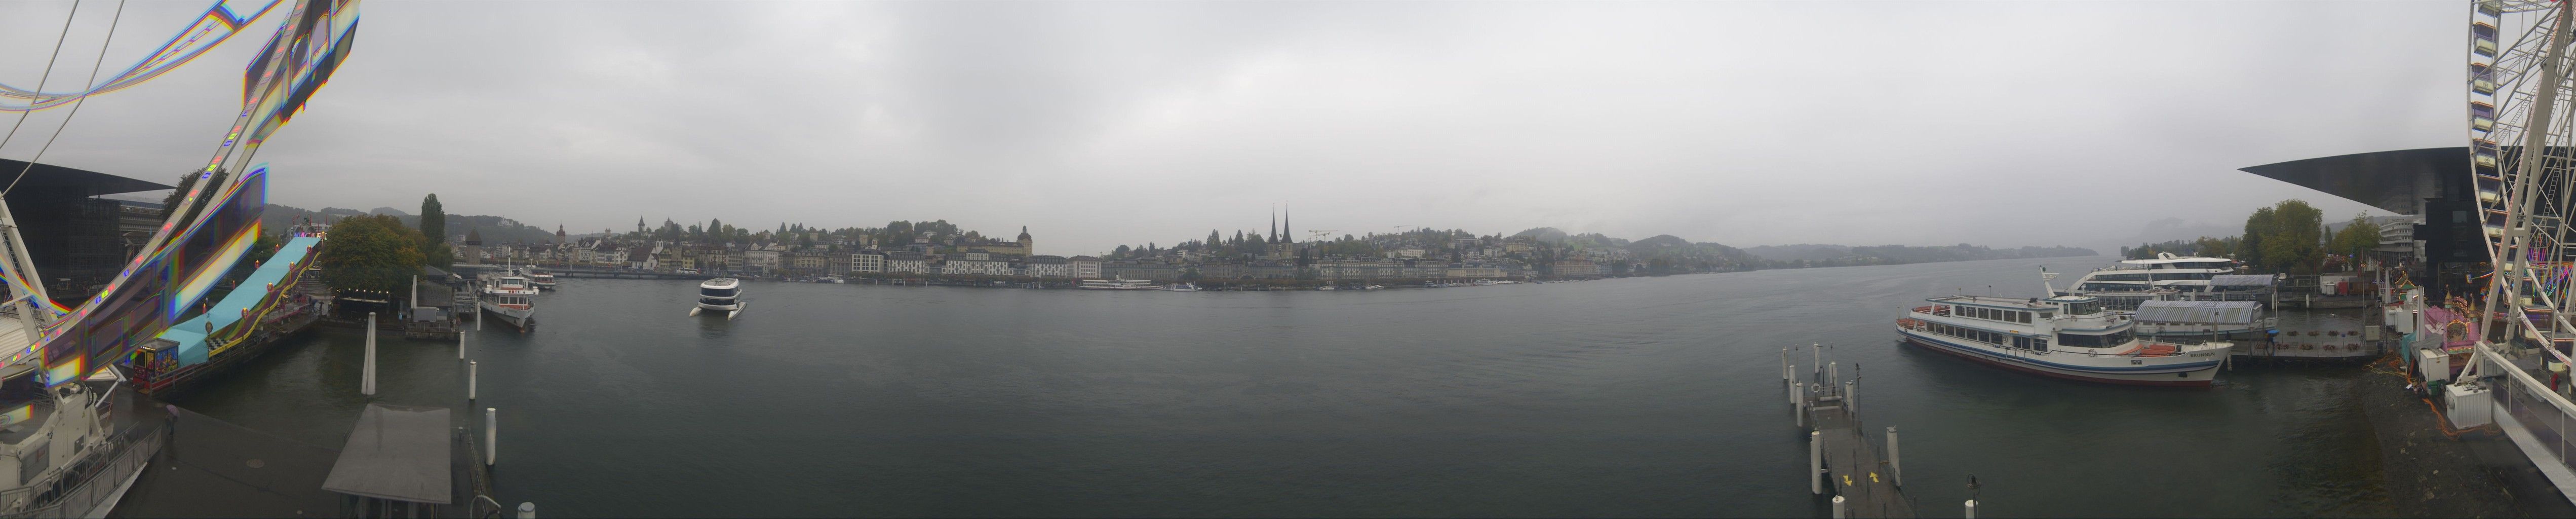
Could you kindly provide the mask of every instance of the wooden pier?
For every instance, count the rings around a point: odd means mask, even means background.
[[[1885,443],[1874,442],[1857,409],[1856,382],[1839,378],[1839,366],[1829,363],[1822,369],[1800,374],[1786,363],[1787,353],[1784,349],[1784,377],[1798,414],[1798,425],[1807,430],[1810,455],[1810,491],[1828,507],[1828,518],[1915,518],[1915,504],[1903,494],[1901,483],[1901,466],[1896,455],[1896,428],[1886,427]]]

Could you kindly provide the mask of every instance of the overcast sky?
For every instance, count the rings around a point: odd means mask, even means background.
[[[2365,207],[2234,169],[2316,156],[2461,144],[2462,2],[1726,2],[1722,3],[962,2],[366,2],[354,57],[259,157],[275,166],[274,203],[415,211],[422,194],[437,192],[450,213],[503,215],[578,232],[712,218],[759,229],[790,221],[835,228],[937,218],[1003,236],[1028,225],[1042,253],[1067,255],[1265,227],[1272,203],[1291,204],[1296,229],[1361,233],[1414,225],[1495,233],[1545,225],[1636,239],[1658,234],[1744,246],[1795,242],[2100,246],[2128,241],[2156,219],[2234,229],[2255,206],[2304,197],[2339,219]],[[215,53],[155,82],[92,99],[43,161],[163,182],[204,162],[238,108],[241,68],[284,14],[282,8]],[[0,82],[32,87],[70,1],[0,1]],[[130,2],[107,56],[111,69],[136,59],[204,9],[201,1]],[[90,69],[115,2],[85,2],[50,89],[62,91]],[[36,114],[0,155],[25,161],[66,110]]]

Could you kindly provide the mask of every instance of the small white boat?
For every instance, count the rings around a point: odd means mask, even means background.
[[[1202,291],[1203,289],[1193,283],[1179,283],[1165,287],[1165,290],[1177,292],[1189,292]]]
[[[699,285],[700,297],[690,311],[692,317],[708,311],[726,312],[728,320],[737,317],[746,305],[740,300],[741,288],[739,279],[728,277],[721,277],[708,280]]]
[[[548,290],[553,290],[557,288],[557,283],[555,278],[552,274],[540,271],[532,271],[527,274],[531,285],[535,288],[541,291]]]

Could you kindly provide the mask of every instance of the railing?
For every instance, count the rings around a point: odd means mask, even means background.
[[[17,518],[66,518],[85,517],[93,509],[119,496],[129,478],[134,477],[161,449],[164,439],[160,425],[134,428],[112,439],[103,451],[56,477],[50,484],[36,484],[0,492],[0,503],[15,509],[0,513],[0,517]],[[32,507],[19,509],[18,504],[29,502],[31,497],[36,504]]]

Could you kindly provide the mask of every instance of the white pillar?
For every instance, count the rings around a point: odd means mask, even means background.
[[[479,363],[476,361],[469,361],[469,374],[468,395],[469,401],[477,399],[477,389],[479,382]]]
[[[485,458],[487,466],[495,465],[497,460],[497,408],[487,407],[484,419],[486,442]]]
[[[1843,519],[1847,517],[1846,510],[1846,497],[1838,495],[1831,498],[1832,508],[1832,513],[1831,517],[1834,519]]]
[[[1806,399],[1803,398],[1806,387],[1802,382],[1794,383],[1792,394],[1793,409],[1797,426],[1802,428],[1806,427],[1805,417],[1806,413]]]
[[[532,502],[524,502],[519,505],[516,518],[521,519],[534,519],[537,517],[535,512],[536,508]]]
[[[1792,376],[1786,385],[1789,391],[1789,396],[1790,402],[1794,405],[1798,402],[1799,398],[1797,391],[1799,383]],[[1794,371],[1794,364],[1790,367]]]
[[[1838,371],[1838,361],[1827,362],[1827,373],[1826,388],[1831,389],[1840,382]]]
[[[1788,380],[1794,378],[1792,374],[1792,368],[1788,361],[1787,355],[1788,353],[1788,348],[1783,347],[1781,356],[1783,368],[1783,374],[1784,380]]]
[[[458,358],[461,360],[466,358],[466,334],[459,330],[459,339],[457,351]]]
[[[1854,396],[1855,382],[1843,382],[1842,402],[1845,411],[1850,414],[1855,416],[1857,415],[1856,400]]]
[[[376,394],[376,360],[377,342],[376,315],[373,311],[368,316],[365,340],[364,365],[362,369],[362,394],[371,396]]]
[[[1902,487],[1902,473],[1900,457],[1898,447],[1898,431],[1896,427],[1891,426],[1886,429],[1891,476],[1896,486]]]
[[[1965,511],[1964,516],[1967,519],[1975,519],[1976,515],[1976,510],[1978,505],[1976,500],[1973,499],[1965,501],[1964,506]]]
[[[1810,468],[1811,494],[1822,495],[1824,488],[1824,475],[1820,431],[1810,431]]]

